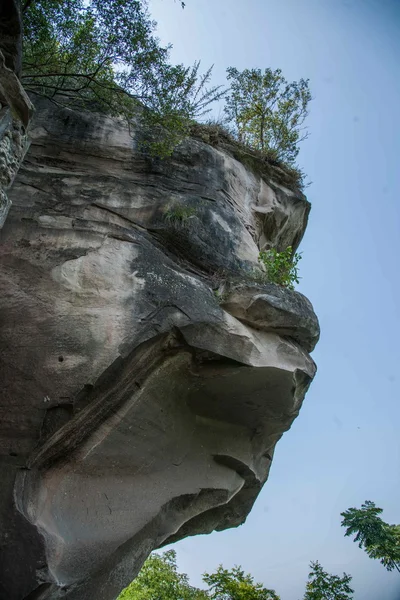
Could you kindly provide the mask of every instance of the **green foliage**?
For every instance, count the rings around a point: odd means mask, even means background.
[[[308,113],[308,105],[311,99],[308,80],[301,79],[297,82],[288,83],[282,75],[280,68],[274,71],[270,69],[246,69],[241,72],[231,66],[227,71],[227,77],[231,85],[226,101],[225,111],[227,118],[240,142],[254,149],[261,151],[271,161],[285,161],[290,164],[294,163],[299,151],[298,144],[307,137],[303,125]]]
[[[145,4],[137,0],[113,0],[106,2],[99,0],[34,0],[23,14],[24,33],[23,48],[23,82],[26,89],[50,97],[68,105],[118,114],[120,100],[119,93],[123,97],[119,82],[130,77],[133,88],[137,87],[137,92],[146,84],[141,76],[162,64],[168,53],[168,48],[161,48],[153,35],[154,25],[150,19]],[[114,73],[114,67],[119,71]]]
[[[192,219],[196,216],[196,212],[195,208],[187,206],[183,204],[173,204],[168,207],[164,213],[164,219],[168,222],[175,226],[183,226],[187,225],[188,220]]]
[[[259,253],[259,260],[265,267],[267,280],[292,290],[294,290],[294,283],[299,283],[298,269],[297,264],[302,258],[300,253],[293,253],[293,249],[290,245],[285,251],[279,252],[273,248]]]
[[[177,572],[176,553],[173,549],[160,554],[153,554],[148,558],[138,576],[119,596],[117,600],[280,600],[273,590],[268,590],[259,583],[255,583],[252,576],[247,574],[238,566],[228,571],[221,566],[212,574],[205,573],[203,577],[204,582],[208,584],[210,589],[206,591],[194,587],[189,584],[188,576]]]
[[[199,74],[200,62],[196,62],[192,67],[186,67],[182,65],[172,66],[166,63],[155,72],[147,75],[149,88],[149,93],[145,100],[141,99],[143,106],[145,121],[154,135],[146,143],[152,154],[161,157],[169,156],[173,149],[186,137],[190,134],[190,130],[194,121],[210,112],[209,105],[221,98],[225,93],[220,86],[206,88],[212,76],[212,67],[203,74]]]
[[[204,591],[190,585],[186,574],[177,573],[176,553],[173,549],[160,554],[153,554],[147,559],[138,576],[128,587],[123,590],[117,600],[207,600],[208,596]]]
[[[188,576],[177,571],[176,551],[170,550],[161,554],[152,554],[144,564],[137,578],[126,588],[121,593],[117,600],[281,600],[275,591],[265,587],[260,583],[256,583],[250,574],[246,574],[240,566],[236,566],[229,570],[220,565],[212,574],[204,573],[203,580],[209,587],[207,591],[190,586]],[[353,592],[350,586],[352,577],[344,572],[342,577],[329,574],[323,570],[322,566],[317,562],[312,562],[305,593],[303,600],[351,600]]]
[[[379,515],[384,511],[378,507],[371,501],[366,501],[360,509],[354,508],[350,508],[340,514],[343,518],[341,525],[346,528],[345,536],[350,536],[355,534],[354,541],[358,543],[359,547],[364,549],[370,558],[377,559],[385,566],[388,571],[395,569],[400,572],[400,525],[390,525],[383,521]]]
[[[210,112],[210,105],[226,95],[221,86],[209,86],[212,72],[211,68],[201,75],[199,61],[190,66],[172,65],[169,59],[170,46],[161,46],[155,34],[155,23],[150,17],[145,0],[27,0],[23,4],[23,25],[24,29],[22,83],[27,91],[42,95],[61,105],[124,117],[133,127],[139,118],[147,126],[140,141],[145,150],[154,156],[165,157],[190,133],[195,121]],[[302,128],[310,98],[307,81],[287,83],[279,70],[246,70],[242,72],[230,67],[228,74],[231,87],[224,112],[233,125],[233,133],[243,147],[260,153],[261,158],[281,166],[295,186],[302,188],[303,173],[291,165],[282,162],[293,163],[298,151],[298,144],[305,136]],[[211,132],[211,144],[216,134]]]
[[[319,562],[311,562],[311,571],[308,577],[308,581],[306,585],[306,591],[303,600],[352,600],[354,591],[350,586],[352,578],[349,574],[343,573],[343,577],[329,574],[325,572]]]
[[[252,576],[244,573],[240,566],[235,566],[230,570],[224,569],[221,564],[213,574],[204,573],[203,580],[210,586],[209,597],[213,600],[280,600],[274,591],[266,588],[260,583],[255,583]]]
[[[23,15],[24,34],[22,83],[27,91],[41,94],[60,104],[75,108],[96,111],[115,116],[122,116],[132,123],[140,116],[152,129],[157,128],[156,140],[152,139],[146,144],[152,153],[163,156],[170,154],[175,146],[187,135],[192,120],[208,112],[210,103],[224,95],[219,86],[206,89],[211,76],[211,69],[201,76],[198,61],[191,68],[180,65],[174,66],[169,63],[169,47],[161,47],[154,34],[155,26],[148,13],[146,0],[33,0],[26,3]]]

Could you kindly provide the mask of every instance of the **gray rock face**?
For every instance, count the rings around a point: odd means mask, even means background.
[[[0,110],[0,230],[4,224],[6,218],[11,204],[7,191],[10,187],[13,181],[29,145],[28,139],[24,129],[20,122],[12,118],[10,110],[5,107]]]
[[[1,357],[0,443],[2,487],[0,498],[2,556],[0,598],[14,599],[112,600],[133,579],[151,550],[186,536],[232,527],[243,523],[269,473],[275,445],[297,415],[316,369],[309,353],[318,338],[318,323],[309,302],[301,295],[269,285],[261,286],[245,282],[257,265],[260,246],[298,247],[307,223],[309,205],[304,197],[253,174],[226,152],[190,138],[166,161],[151,160],[138,151],[136,140],[121,121],[57,109],[45,103],[38,105],[30,133],[32,143],[11,190],[12,207],[1,235]],[[222,304],[214,293],[221,279],[235,281]]]
[[[3,0],[0,4],[0,52],[4,55],[5,66],[18,76],[20,75],[22,58],[22,32],[21,9],[21,3],[17,0]]]
[[[31,117],[33,113],[33,106],[29,98],[15,73],[5,65],[5,58],[2,52],[0,50],[0,107],[4,104],[8,105],[11,109],[12,114],[27,128]]]
[[[28,146],[28,142],[25,131],[33,112],[32,104],[22,87],[17,76],[21,69],[22,29],[20,14],[20,3],[16,0],[1,0],[0,5],[0,230],[3,225],[8,213],[11,203],[8,197],[7,192],[17,172]]]
[[[243,283],[238,285],[233,285],[231,290],[224,292],[222,305],[225,310],[251,327],[265,331],[274,331],[280,335],[290,337],[296,341],[309,352],[313,350],[319,338],[319,323],[312,306],[306,297],[301,294],[270,283],[260,285]]]

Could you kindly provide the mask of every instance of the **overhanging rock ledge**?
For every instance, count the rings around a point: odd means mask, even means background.
[[[138,151],[137,141],[122,121],[92,114],[80,114],[39,101],[29,132],[31,144],[9,193],[12,205],[1,234],[1,361],[0,440],[2,489],[0,493],[1,547],[0,597],[9,600],[112,600],[133,579],[151,550],[186,536],[232,527],[243,523],[268,475],[276,443],[297,415],[316,369],[309,354],[319,337],[318,322],[310,303],[303,295],[269,284],[257,284],[248,276],[259,266],[258,255],[261,248],[298,246],[305,231],[310,206],[304,196],[287,188],[278,172],[264,180],[235,159],[228,148],[213,147],[197,139],[189,139],[165,162],[150,159]]]

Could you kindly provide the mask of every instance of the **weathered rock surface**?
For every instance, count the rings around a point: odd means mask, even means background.
[[[0,5],[0,228],[2,227],[7,216],[11,203],[6,192],[11,185],[25,153],[28,147],[28,142],[25,130],[33,113],[33,105],[24,90],[18,78],[21,68],[22,32],[22,27],[20,15],[20,5],[18,0],[1,0]]]
[[[281,335],[290,337],[296,341],[309,352],[313,350],[319,338],[319,323],[312,306],[308,299],[301,294],[270,283],[258,284],[242,283],[238,285],[232,285],[230,291],[224,291],[222,304],[223,308],[238,319],[254,328],[266,331],[273,331]]]
[[[8,190],[11,186],[17,172],[29,145],[29,142],[25,130],[19,121],[13,118],[9,109],[5,107],[6,108],[0,109],[0,230],[4,223],[6,218],[11,204],[8,194]]]
[[[13,205],[1,235],[1,371],[0,428],[1,478],[0,507],[2,555],[0,597],[9,600],[57,599],[76,600],[112,600],[130,582],[151,550],[186,536],[239,525],[245,519],[268,475],[275,445],[297,415],[316,367],[309,354],[318,337],[318,324],[310,303],[301,295],[269,285],[236,285],[257,267],[260,246],[297,247],[306,227],[309,205],[305,198],[271,181],[265,182],[225,152],[193,139],[186,141],[167,162],[152,160],[140,153],[124,122],[94,115],[79,114],[44,103],[39,105],[30,130],[32,143],[10,192]],[[237,282],[221,304],[214,292],[221,279]]]
[[[18,78],[14,72],[5,65],[5,58],[2,52],[0,50],[0,106],[5,104],[9,106],[13,115],[27,128],[33,113],[33,106],[30,100]]]
[[[0,3],[0,50],[4,57],[6,67],[18,76],[20,76],[22,59],[22,32],[21,9],[21,3],[17,0],[2,0]]]

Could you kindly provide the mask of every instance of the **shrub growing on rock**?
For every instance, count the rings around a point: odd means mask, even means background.
[[[294,291],[294,285],[299,283],[298,269],[297,264],[302,258],[300,253],[293,253],[293,249],[290,245],[285,251],[279,252],[273,248],[259,253],[259,260],[264,266],[266,270],[266,277],[268,281],[288,288]]]

